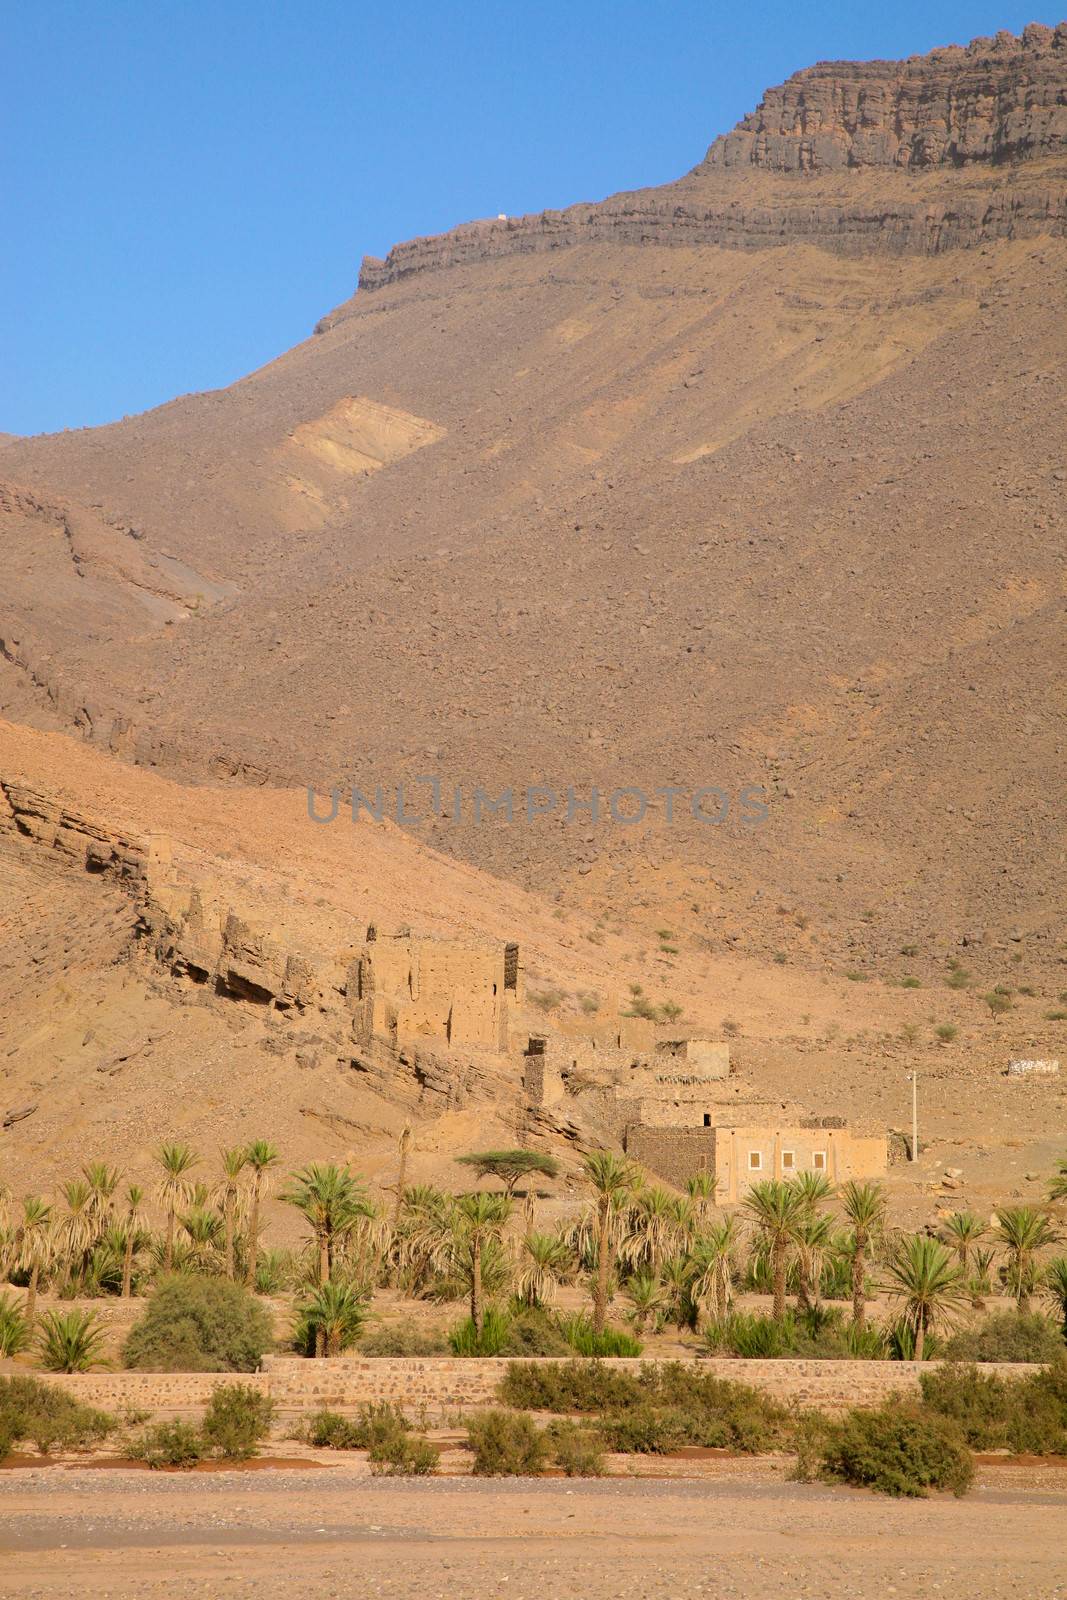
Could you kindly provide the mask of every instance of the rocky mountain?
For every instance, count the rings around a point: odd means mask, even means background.
[[[993,974],[1017,952],[1054,995],[1061,958],[1063,701],[1052,666],[1062,648],[1067,232],[1067,27],[1036,27],[898,63],[824,63],[790,78],[677,183],[541,216],[469,224],[363,264],[359,291],[305,343],[241,382],[105,428],[0,443],[0,715],[56,732],[73,729],[110,755],[196,782],[382,789],[389,807],[406,784],[416,839],[652,942],[663,925],[695,949],[885,978],[906,959],[933,975],[967,942]],[[628,787],[648,797],[642,820],[612,816],[610,796]],[[727,802],[719,823],[695,814],[690,797],[716,789]],[[517,795],[512,815],[473,806],[476,790]],[[559,803],[526,817],[529,787],[549,788]],[[749,827],[742,795],[763,793],[768,820]]]

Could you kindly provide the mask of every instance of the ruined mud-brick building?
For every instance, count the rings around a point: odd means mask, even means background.
[[[491,946],[454,939],[419,938],[406,931],[384,936],[373,928],[349,968],[346,989],[356,1037],[367,1043],[376,1038],[396,1044],[433,1038],[452,1047],[464,1046],[502,1052],[508,1049],[508,1030],[524,1000],[518,944]]]
[[[705,1127],[653,1127],[645,1123],[629,1126],[623,1142],[629,1155],[680,1188],[695,1173],[706,1172],[716,1180],[716,1198],[723,1204],[739,1203],[753,1184],[770,1179],[791,1179],[806,1171],[819,1173],[835,1186],[850,1179],[882,1178],[889,1162],[887,1136],[853,1133],[839,1117],[808,1117],[791,1123],[723,1124]]]

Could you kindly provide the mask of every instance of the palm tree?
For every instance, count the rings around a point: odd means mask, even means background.
[[[804,1207],[810,1214],[815,1214],[823,1204],[830,1199],[833,1193],[833,1186],[823,1173],[812,1170],[805,1170],[790,1180],[801,1196]]]
[[[90,1202],[89,1207],[94,1229],[94,1244],[99,1241],[113,1220],[114,1212],[114,1196],[123,1175],[118,1168],[109,1166],[106,1162],[89,1162],[82,1168],[83,1176],[90,1189]]]
[[[126,1189],[123,1249],[123,1267],[121,1293],[121,1298],[129,1298],[131,1294],[133,1262],[137,1245],[141,1208],[144,1198],[144,1190],[138,1185],[131,1183]]]
[[[248,1149],[243,1147],[232,1147],[220,1151],[223,1173],[215,1188],[214,1197],[222,1207],[224,1223],[224,1265],[226,1278],[233,1282],[235,1275],[235,1263],[234,1250],[237,1208],[242,1189],[241,1175],[248,1163]]]
[[[1057,1173],[1049,1182],[1048,1188],[1050,1201],[1067,1200],[1067,1156],[1057,1160]]]
[[[318,1281],[320,1287],[330,1280],[336,1254],[343,1240],[361,1218],[372,1214],[372,1209],[360,1182],[347,1168],[329,1164],[312,1163],[292,1177],[289,1187],[280,1198],[300,1211],[310,1225],[318,1257]]]
[[[798,1267],[798,1305],[803,1311],[819,1306],[822,1273],[826,1260],[834,1247],[836,1232],[833,1218],[825,1213],[805,1216],[797,1228],[794,1240]]]
[[[23,1212],[16,1229],[17,1262],[20,1268],[29,1274],[28,1289],[25,1311],[25,1323],[27,1338],[32,1332],[35,1319],[37,1295],[41,1272],[48,1266],[52,1258],[54,1247],[52,1228],[52,1208],[39,1196],[27,1196],[23,1203]]]
[[[367,1292],[347,1283],[326,1281],[299,1308],[299,1323],[307,1331],[317,1356],[336,1356],[356,1339],[366,1318]]]
[[[95,1238],[95,1226],[92,1208],[92,1192],[88,1183],[81,1178],[71,1180],[62,1186],[61,1190],[67,1209],[59,1222],[57,1246],[66,1260],[68,1273],[74,1274],[75,1294],[80,1293],[84,1281],[85,1271]]]
[[[188,1269],[201,1274],[212,1275],[217,1274],[220,1258],[220,1235],[223,1229],[223,1221],[215,1211],[199,1206],[195,1206],[188,1211],[181,1214],[178,1219],[187,1239],[184,1259]]]
[[[914,1360],[922,1361],[926,1334],[942,1321],[950,1321],[967,1297],[961,1270],[950,1251],[941,1242],[918,1233],[905,1239],[893,1254],[887,1265],[886,1291],[901,1303],[903,1318],[914,1334]]]
[[[164,1268],[167,1273],[173,1269],[175,1233],[178,1209],[191,1203],[194,1195],[194,1183],[187,1175],[200,1159],[189,1146],[174,1144],[162,1144],[155,1158],[163,1170],[155,1194],[167,1217],[164,1253]]]
[[[485,1191],[476,1191],[458,1196],[453,1209],[453,1222],[459,1246],[466,1254],[470,1272],[471,1296],[471,1318],[476,1335],[480,1340],[484,1323],[482,1284],[483,1254],[490,1240],[499,1240],[511,1213],[511,1203],[507,1196]]]
[[[965,1277],[969,1274],[971,1251],[988,1233],[988,1226],[971,1211],[959,1211],[951,1214],[942,1224],[941,1237],[955,1253],[961,1270]]]
[[[614,1264],[611,1226],[612,1212],[637,1186],[639,1174],[632,1164],[619,1158],[605,1148],[587,1153],[583,1163],[586,1177],[595,1191],[597,1227],[596,1266],[593,1294],[593,1332],[599,1335],[603,1333],[606,1323],[609,1284]]]
[[[1045,1270],[1044,1281],[1048,1292],[1057,1303],[1062,1321],[1064,1338],[1067,1339],[1067,1257],[1059,1256],[1050,1261]]]
[[[788,1252],[806,1215],[804,1196],[795,1184],[772,1179],[751,1185],[743,1204],[766,1243],[770,1253],[773,1285],[773,1319],[779,1322],[784,1321]]]
[[[706,1170],[702,1170],[688,1178],[686,1185],[686,1192],[693,1205],[697,1222],[701,1227],[706,1224],[708,1215],[714,1204],[718,1184],[715,1176]]]
[[[400,1134],[398,1144],[398,1174],[396,1186],[392,1222],[394,1233],[398,1227],[407,1181],[407,1170],[411,1138],[411,1127],[405,1124]]]
[[[252,1170],[253,1176],[248,1248],[248,1259],[246,1267],[246,1284],[250,1289],[255,1287],[260,1221],[260,1207],[269,1185],[269,1172],[280,1162],[280,1155],[274,1146],[265,1140],[256,1140],[247,1147],[246,1163]]]
[[[646,1269],[632,1275],[626,1284],[625,1293],[633,1306],[632,1319],[636,1331],[639,1335],[644,1332],[649,1318],[656,1318],[663,1308],[666,1296],[658,1275]]]
[[[886,1198],[883,1188],[877,1183],[861,1183],[851,1179],[843,1187],[840,1193],[841,1204],[851,1232],[851,1270],[853,1313],[853,1326],[861,1330],[865,1325],[866,1292],[865,1287],[868,1249],[884,1228],[886,1212]]]
[[[726,1318],[732,1298],[737,1249],[740,1242],[740,1227],[736,1215],[730,1215],[696,1241],[691,1256],[693,1274],[690,1292],[695,1305],[713,1304],[715,1319],[721,1322]]]
[[[556,1288],[568,1265],[570,1253],[565,1243],[557,1234],[531,1232],[524,1235],[516,1286],[516,1295],[525,1304],[532,1307],[544,1306],[554,1300]]]
[[[1055,1226],[1045,1214],[1026,1206],[999,1209],[995,1230],[995,1238],[1005,1251],[1007,1258],[1007,1281],[1015,1294],[1019,1313],[1030,1313],[1031,1298],[1036,1286],[1037,1274],[1036,1253],[1042,1249],[1057,1242],[1059,1235]]]
[[[629,1266],[658,1274],[667,1258],[676,1252],[680,1245],[687,1242],[692,1233],[692,1217],[686,1201],[672,1195],[662,1188],[650,1185],[636,1196],[628,1214],[628,1231],[619,1250]]]

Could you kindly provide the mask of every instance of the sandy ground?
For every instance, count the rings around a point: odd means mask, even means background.
[[[739,1476],[665,1482],[443,1479],[428,1482],[369,1480],[346,1470],[181,1476],[51,1467],[0,1476],[0,1584],[6,1597],[245,1596],[393,1596],[400,1600],[478,1600],[491,1595],[516,1600],[677,1600],[691,1596],[924,1597],[1043,1599],[1067,1595],[1067,1482],[1056,1469],[986,1468],[970,1498],[896,1502],[850,1491]]]

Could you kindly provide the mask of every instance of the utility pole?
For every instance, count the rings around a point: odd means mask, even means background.
[[[912,1088],[912,1134],[910,1159],[912,1163],[917,1162],[919,1153],[918,1144],[917,1090],[917,1070],[911,1070],[908,1075],[910,1079]]]

